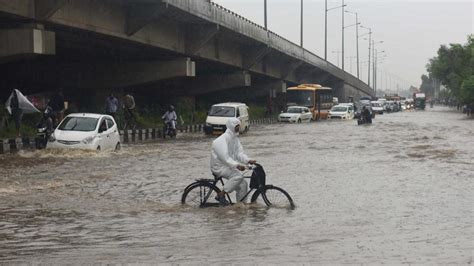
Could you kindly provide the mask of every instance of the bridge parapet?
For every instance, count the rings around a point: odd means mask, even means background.
[[[277,51],[287,55],[319,69],[323,72],[329,73],[335,78],[361,90],[369,95],[373,95],[373,90],[365,83],[359,79],[313,53],[301,47],[285,38],[238,14],[226,8],[208,0],[203,0],[199,1],[193,0],[161,0],[170,5],[207,21],[214,23],[266,45]]]

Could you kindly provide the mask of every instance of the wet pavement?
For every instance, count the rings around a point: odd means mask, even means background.
[[[68,263],[186,263],[190,264],[223,263],[249,264],[254,263],[414,263],[459,264],[472,263],[474,251],[473,209],[474,203],[473,183],[474,175],[474,121],[440,106],[423,111],[378,115],[371,126],[357,126],[355,121],[333,121],[296,125],[256,125],[240,139],[248,154],[264,165],[268,182],[284,188],[291,194],[297,206],[295,210],[273,209],[258,205],[235,205],[231,207],[198,209],[182,207],[179,202],[184,187],[195,179],[209,177],[210,138],[197,135],[180,135],[176,141],[127,146],[117,153],[39,151],[0,156],[0,262]]]

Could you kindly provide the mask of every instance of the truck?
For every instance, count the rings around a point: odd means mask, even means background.
[[[414,93],[413,96],[414,101],[414,105],[415,109],[418,109],[425,110],[426,99],[426,95],[423,93]]]

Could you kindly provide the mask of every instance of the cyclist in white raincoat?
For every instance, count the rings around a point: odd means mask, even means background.
[[[229,118],[226,124],[227,128],[226,132],[212,142],[211,166],[211,170],[214,175],[228,179],[223,189],[216,198],[221,204],[229,204],[225,198],[225,193],[232,193],[235,189],[237,202],[243,199],[247,192],[248,188],[242,173],[245,169],[245,164],[254,164],[257,162],[251,159],[244,153],[243,148],[238,138],[240,127],[240,120],[236,118]]]

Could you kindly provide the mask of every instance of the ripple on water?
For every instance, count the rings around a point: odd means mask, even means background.
[[[472,198],[473,148],[470,144],[473,129],[466,122],[454,119],[458,114],[439,112],[434,115],[428,111],[399,113],[377,116],[372,127],[358,127],[352,123],[314,123],[306,125],[258,125],[240,138],[246,152],[264,165],[267,175],[267,182],[281,187],[289,192],[298,207],[291,211],[266,207],[262,205],[237,205],[226,208],[189,208],[179,204],[184,187],[198,178],[210,178],[209,167],[210,144],[214,138],[179,136],[178,140],[125,146],[119,153],[100,154],[79,152],[71,154],[43,152],[15,155],[1,156],[0,193],[0,262],[39,261],[50,264],[70,262],[83,264],[137,262],[147,264],[156,263],[197,264],[214,263],[254,264],[259,261],[278,264],[310,264],[316,261],[331,264],[351,263],[358,264],[370,263],[375,264],[413,262],[433,264],[464,264],[472,257],[471,250],[456,247],[472,247],[472,237],[466,233],[472,226]],[[453,124],[460,126],[456,131],[449,130]]]

